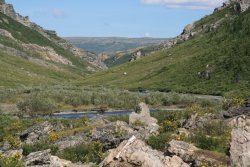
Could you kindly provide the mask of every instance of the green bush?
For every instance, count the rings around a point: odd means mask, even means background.
[[[202,149],[204,149],[212,151],[216,151],[227,154],[230,146],[230,141],[231,137],[230,132],[231,132],[231,128],[226,125],[223,121],[213,121],[207,123],[202,127],[195,129],[194,134],[190,139],[196,146]]]
[[[148,140],[147,138],[146,143],[154,149],[155,149],[159,150],[164,151],[166,144],[173,139],[171,133],[161,133],[160,135],[156,136],[151,136]]]
[[[75,163],[79,162],[86,163],[91,162],[95,163],[99,163],[103,160],[102,144],[98,142],[94,142],[92,143],[86,144],[82,144],[74,147],[68,148],[67,148],[58,154],[58,155],[60,158],[69,160]]]
[[[21,161],[20,159],[20,155],[16,155],[12,157],[6,157],[0,154],[0,167],[24,167],[24,165]]]
[[[48,143],[44,142],[40,142],[42,143],[37,143],[33,145],[29,144],[24,144],[22,147],[23,151],[23,155],[25,155],[25,156],[30,154],[30,153],[44,150],[49,149],[51,150],[52,155],[56,155],[56,153],[57,153],[59,149],[58,146],[52,145]]]
[[[166,120],[160,124],[160,132],[164,133],[165,132],[171,132],[175,131],[178,127],[178,122],[176,121]]]
[[[24,100],[17,103],[17,106],[20,111],[31,112],[35,112],[44,111],[44,112],[53,110],[56,106],[54,100],[53,100],[49,98],[37,96],[34,96],[27,98]]]

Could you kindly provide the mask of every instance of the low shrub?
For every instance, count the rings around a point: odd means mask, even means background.
[[[50,142],[54,142],[60,138],[59,134],[55,132],[51,132],[48,137],[48,139]]]
[[[18,102],[17,105],[17,106],[20,111],[31,112],[44,112],[53,110],[56,106],[55,102],[52,99],[44,97],[37,96],[34,96],[30,97]]]
[[[230,146],[230,141],[231,137],[230,132],[231,132],[231,128],[226,125],[223,121],[214,121],[206,123],[203,127],[202,127],[195,129],[194,134],[190,139],[196,146],[202,149],[213,151],[215,151],[227,154]]]
[[[157,136],[153,136],[149,137],[150,138],[146,140],[146,143],[154,149],[161,150],[159,151],[164,151],[166,144],[172,140],[173,138],[172,134],[170,133],[162,133]]]
[[[102,160],[103,159],[102,144],[98,142],[94,142],[87,144],[83,144],[75,146],[76,147],[67,148],[58,154],[58,155],[60,158],[69,160],[75,163],[79,162],[86,163],[91,162],[96,163],[100,163]]]
[[[57,153],[59,149],[58,146],[56,146],[46,142],[40,142],[42,143],[37,143],[33,145],[29,144],[24,144],[22,147],[23,151],[23,155],[27,156],[28,155],[33,152],[41,151],[43,150],[50,149],[52,154],[52,155],[56,155],[56,153]]]
[[[244,99],[240,97],[235,96],[232,98],[224,98],[223,103],[223,109],[227,110],[233,107],[240,107],[244,104],[245,100]]]
[[[0,167],[24,167],[24,165],[20,159],[20,156],[22,156],[18,154],[12,157],[5,157],[4,155],[0,154]]]
[[[12,149],[16,149],[20,146],[21,142],[20,139],[17,138],[17,137],[10,135],[6,136],[4,139],[4,141],[7,141],[10,145]]]
[[[162,133],[167,132],[171,132],[175,131],[178,127],[178,123],[176,121],[166,120],[160,124],[160,132]]]

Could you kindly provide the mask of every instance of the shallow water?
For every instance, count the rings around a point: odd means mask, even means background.
[[[102,113],[94,112],[78,113],[77,112],[75,113],[61,113],[61,114],[59,113],[50,115],[49,117],[54,118],[58,118],[71,119],[75,119],[83,117],[89,117],[89,118],[97,116],[97,115],[108,116],[124,115],[128,115],[133,111],[126,110],[128,111],[120,111],[106,112]],[[156,112],[159,110],[151,109],[150,108],[150,112]]]

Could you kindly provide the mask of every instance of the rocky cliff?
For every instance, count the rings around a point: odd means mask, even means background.
[[[188,40],[194,36],[200,34],[208,29],[210,30],[208,31],[213,31],[217,29],[222,24],[225,19],[226,18],[222,18],[215,20],[205,25],[199,26],[197,23],[197,22],[189,24],[184,28],[182,33],[180,35],[173,39],[162,43],[162,46],[165,48],[171,48],[177,44],[184,42]],[[233,8],[236,13],[240,13],[244,12],[248,9],[250,5],[250,1],[248,0],[229,0],[225,2],[224,2],[221,7],[216,8],[214,11],[214,13],[221,11],[227,8]],[[225,15],[225,17],[230,17],[230,15]]]

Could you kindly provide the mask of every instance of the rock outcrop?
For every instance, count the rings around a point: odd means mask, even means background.
[[[60,139],[54,143],[57,147],[58,145],[59,150],[62,150],[67,148],[76,146],[87,142],[88,140],[89,142],[89,138],[88,138],[85,133],[79,133],[74,135],[66,137],[65,137],[61,139]]]
[[[248,117],[250,117],[250,108],[248,107],[240,107],[236,108],[232,108],[227,111],[224,111],[222,114],[225,119],[227,119],[235,117],[240,115],[244,115]]]
[[[69,161],[61,159],[55,156],[52,156],[50,152],[51,151],[49,148],[48,150],[40,151],[29,154],[24,160],[25,164],[25,166],[29,166],[44,167],[61,167],[70,166],[72,163]]]
[[[241,167],[248,167],[250,164],[250,126],[245,126],[247,127],[233,129],[231,136],[232,140],[230,146],[231,144],[230,151],[230,157],[232,162],[232,166]]]
[[[124,140],[128,140],[132,135],[134,132],[134,130],[128,126],[128,125],[126,122],[118,121],[99,127],[95,128],[92,132],[92,139],[100,141],[103,145],[103,149],[106,150],[112,149],[118,147],[120,143],[124,141]]]
[[[111,150],[108,156],[99,166],[102,167],[115,167],[119,166],[134,167],[138,166],[145,167],[188,167],[189,165],[183,162],[182,159],[176,156],[170,157],[166,156],[161,152],[154,150],[148,146],[142,141],[137,139],[133,136],[127,141],[122,142],[119,146],[119,147],[113,150]]]
[[[150,111],[148,107],[145,103],[140,103],[139,106],[138,111],[134,112],[131,113],[129,117],[129,125],[133,127],[134,129],[138,131],[137,133],[137,137],[139,138],[143,138],[145,139],[149,137],[149,136],[156,135],[158,134],[159,126],[158,124],[157,126],[157,120],[154,118],[150,116]]]
[[[53,126],[47,121],[45,122],[44,122],[38,125],[33,126],[26,130],[22,133],[21,132],[20,138],[22,142],[29,144],[33,144],[37,142],[42,141],[47,139],[50,132],[52,132],[53,128]]]
[[[203,25],[200,27],[196,27],[195,23],[190,24],[185,27],[182,33],[178,36],[168,41],[163,42],[161,45],[166,49],[171,48],[177,44],[188,40],[197,34],[205,30],[206,31],[212,31],[218,28],[222,24],[225,19],[223,17],[215,22],[210,24],[211,25]],[[214,12],[218,12],[230,6],[234,6],[233,7],[236,12],[245,12],[250,6],[250,1],[248,0],[231,0],[224,2],[222,6],[215,9]],[[227,17],[226,15],[225,17]]]
[[[237,12],[245,12],[250,6],[250,1],[248,0],[229,0],[225,2],[224,2],[222,6],[215,9],[214,12],[217,12],[222,10],[226,8],[226,7],[233,6],[233,9]]]
[[[213,120],[220,120],[224,118],[219,114],[214,114],[208,113],[201,117],[199,117],[197,113],[195,113],[193,114],[187,119],[183,120],[182,125],[183,128],[188,129],[194,129],[198,127],[202,127],[205,123]]]
[[[51,61],[67,65],[71,65],[72,67],[72,62],[62,56],[57,54],[53,48],[49,47],[42,47],[38,45],[34,44],[25,44],[21,45],[26,49],[29,50],[33,50],[34,52],[35,53],[39,55],[45,60]]]

